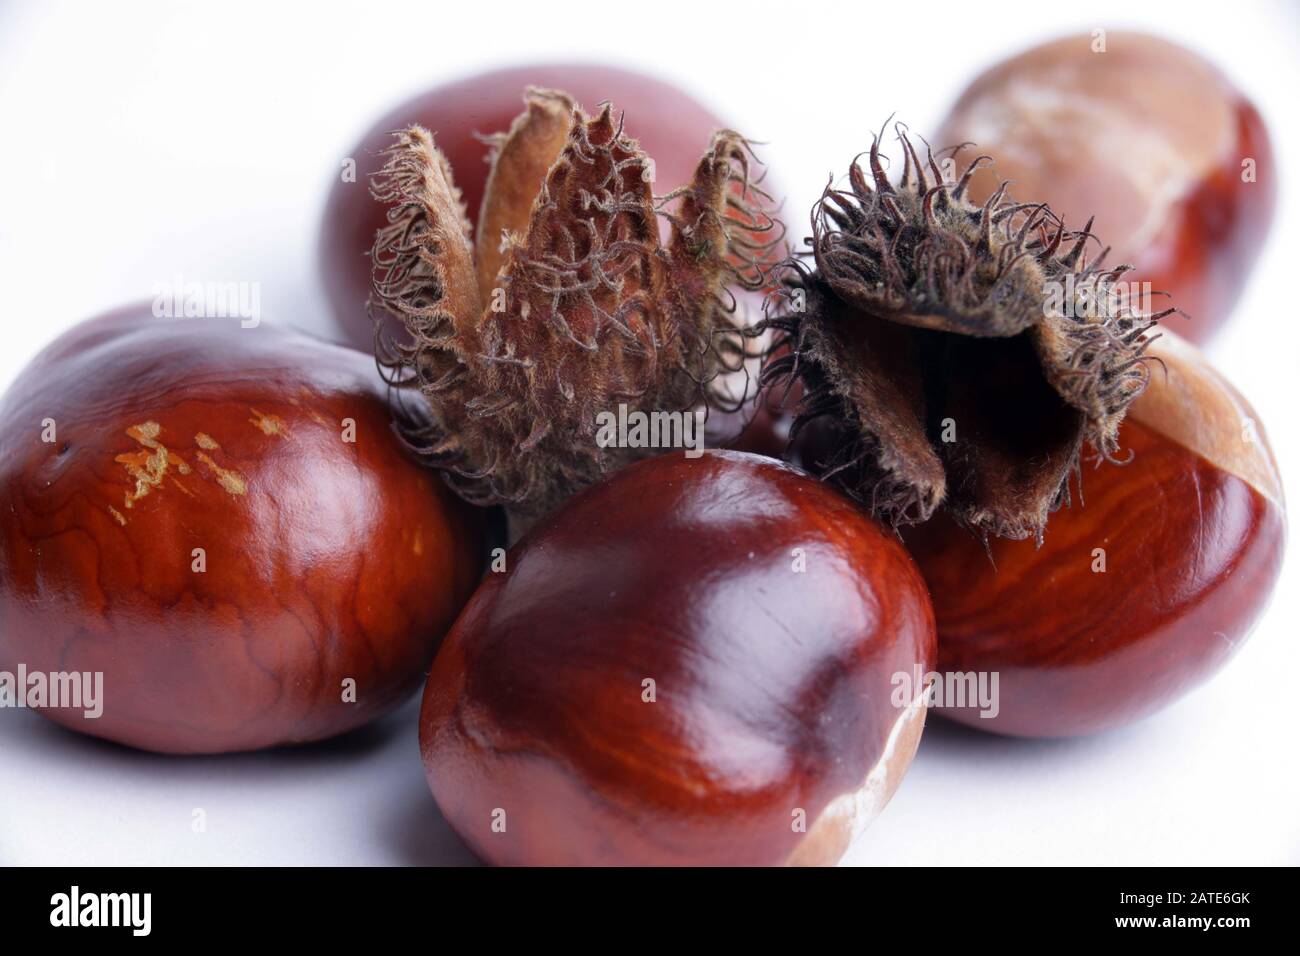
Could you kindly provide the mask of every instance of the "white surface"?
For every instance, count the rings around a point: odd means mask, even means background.
[[[444,77],[514,61],[585,56],[656,71],[686,85],[758,140],[786,189],[796,236],[828,171],[841,169],[893,111],[919,131],[932,128],[966,80],[1001,56],[1050,35],[1094,28],[1146,27],[1199,48],[1233,75],[1263,109],[1282,165],[1300,155],[1293,97],[1300,84],[1300,7],[1239,1],[1223,14],[1188,3],[1093,2],[1087,15],[1040,3],[916,4],[693,3],[652,19],[666,5],[579,7],[557,1],[501,9],[482,4],[343,5],[246,3],[10,4],[0,7],[0,381],[4,386],[40,346],[74,322],[140,297],[170,278],[260,280],[265,315],[308,327],[324,312],[313,261],[318,218],[326,186],[361,130],[399,99]],[[989,737],[933,721],[897,797],[848,857],[857,863],[1300,863],[1300,760],[1293,675],[1300,673],[1300,605],[1293,554],[1268,616],[1236,660],[1212,682],[1156,717],[1121,731],[1077,742],[1031,743]],[[422,863],[468,859],[429,798],[416,751],[413,707],[358,737],[298,752],[182,760],[135,753],[63,733],[28,712],[0,711],[0,863]],[[1240,313],[1212,349],[1215,361],[1250,396],[1271,433],[1292,502],[1300,500],[1300,423],[1295,415],[1299,347],[1293,286],[1300,243],[1300,195],[1284,175],[1281,214]],[[207,833],[191,832],[193,809],[207,811]]]

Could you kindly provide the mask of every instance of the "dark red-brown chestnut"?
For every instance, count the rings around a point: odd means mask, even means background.
[[[972,198],[981,202],[996,192],[1003,180],[1011,180],[1010,195],[1019,200],[1045,202],[1068,222],[1082,223],[1095,216],[1096,233],[1112,246],[1112,261],[1134,264],[1129,282],[1149,281],[1154,291],[1167,291],[1186,316],[1168,320],[1174,330],[1196,342],[1208,338],[1228,317],[1249,276],[1274,216],[1279,177],[1264,120],[1240,90],[1206,59],[1171,42],[1138,33],[1101,31],[1047,42],[991,68],[970,83],[941,126],[935,142],[948,147],[967,142],[996,161],[980,170],[971,183]]]
[[[934,658],[932,614],[922,581],[898,540],[834,490],[777,461],[737,452],[711,451],[693,460],[677,452],[642,461],[587,489],[533,528],[509,554],[506,571],[488,575],[449,634],[430,674],[420,720],[421,751],[432,791],[448,821],[482,858],[498,864],[805,864],[836,862],[855,834],[889,798],[913,755],[924,719],[924,688],[918,685]]]
[[[15,381],[0,404],[0,669],[103,674],[102,715],[95,719],[74,708],[42,710],[44,716],[79,731],[144,749],[177,753],[240,751],[322,739],[362,725],[398,704],[416,687],[442,636],[479,578],[483,560],[482,519],[409,458],[392,430],[385,389],[371,357],[264,324],[251,329],[222,319],[155,319],[143,304],[79,325],[46,348]]]
[[[905,539],[931,587],[938,627],[941,673],[998,672],[1000,698],[996,716],[982,717],[977,707],[944,707],[939,712],[977,728],[1016,736],[1051,737],[1079,735],[1115,727],[1160,709],[1215,673],[1244,642],[1277,582],[1285,536],[1283,497],[1274,459],[1257,415],[1243,397],[1189,345],[1166,330],[1149,351],[1159,361],[1121,428],[1120,441],[1132,457],[1127,465],[1106,464],[1083,470],[1082,498],[1053,514],[1040,549],[1033,541],[989,540],[986,546],[945,517],[907,531]]]

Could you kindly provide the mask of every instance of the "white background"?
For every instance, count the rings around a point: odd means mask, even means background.
[[[1192,45],[1223,67],[1262,108],[1285,170],[1300,152],[1294,97],[1300,83],[1300,3],[1091,3],[1086,6],[1033,3],[742,3],[636,4],[368,2],[341,4],[18,3],[0,6],[0,383],[3,388],[37,349],[69,325],[120,303],[142,299],[171,278],[260,280],[266,316],[311,328],[324,313],[313,261],[320,208],[332,176],[360,133],[398,100],[442,78],[513,62],[586,56],[660,73],[685,86],[755,139],[771,141],[764,154],[787,192],[796,237],[824,180],[867,144],[869,131],[894,111],[920,132],[934,127],[965,82],[990,62],[1050,35],[1141,26]],[[931,720],[914,766],[892,803],[847,858],[853,863],[1202,864],[1300,863],[1300,748],[1296,740],[1300,602],[1291,558],[1268,615],[1239,656],[1210,683],[1150,720],[1120,731],[1072,742],[1025,742],[986,736]],[[462,862],[472,859],[441,819],[425,785],[416,747],[414,704],[380,725],[331,745],[252,756],[176,759],[138,753],[70,735],[25,712],[0,711],[0,862],[58,864],[212,863],[359,864]],[[1272,435],[1291,501],[1300,501],[1299,339],[1294,288],[1300,244],[1300,194],[1284,172],[1280,215],[1239,314],[1211,349],[1215,361],[1252,399]],[[207,812],[207,833],[190,831],[195,807]]]

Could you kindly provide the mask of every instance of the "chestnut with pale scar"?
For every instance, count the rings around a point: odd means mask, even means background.
[[[946,701],[940,712],[980,729],[1031,737],[1080,735],[1116,727],[1165,706],[1216,671],[1249,634],[1277,581],[1285,533],[1285,511],[1275,461],[1249,405],[1193,348],[1154,324],[1179,310],[1133,301],[1124,265],[1107,265],[1108,249],[1092,232],[1092,218],[1076,231],[1033,195],[1012,202],[1005,179],[978,204],[969,195],[991,158],[977,155],[947,179],[927,144],[923,155],[901,124],[902,174],[891,182],[875,136],[863,164],[852,163],[845,188],[828,185],[813,210],[809,250],[785,263],[784,289],[765,324],[779,333],[766,359],[762,380],[771,393],[803,387],[791,441],[797,458],[898,529],[926,577],[937,619],[940,668],[945,674],[999,674],[1001,705],[995,715]]]
[[[1119,434],[1133,454],[1130,463],[1087,469],[1084,498],[1052,516],[1042,543],[994,539],[985,544],[944,517],[905,531],[904,538],[931,588],[938,627],[941,671],[1000,672],[1002,709],[993,719],[981,718],[976,707],[945,705],[940,713],[983,730],[1019,736],[1054,737],[1091,733],[1122,725],[1176,700],[1224,666],[1249,636],[1278,582],[1286,535],[1285,504],[1276,460],[1253,408],[1193,347],[1166,330],[1149,349],[1156,360],[1149,386],[1130,411]]]
[[[1134,263],[1134,276],[1174,295],[1183,315],[1170,322],[1176,332],[1196,343],[1206,340],[1229,319],[1258,261],[1272,223],[1286,164],[1276,161],[1270,133],[1257,107],[1229,76],[1194,50],[1146,33],[1107,30],[1102,51],[1094,34],[1055,38],[993,65],[970,82],[940,125],[936,141],[948,144],[972,141],[997,161],[977,171],[970,185],[971,199],[983,202],[1007,179],[1016,197],[1049,202],[1057,213],[1077,222],[1095,216],[1097,228],[1123,261]]]
[[[634,464],[577,495],[542,521],[512,550],[509,571],[488,575],[450,632],[430,674],[420,719],[420,745],[430,786],[448,822],[485,860],[512,865],[735,865],[835,863],[889,800],[914,756],[926,715],[924,687],[903,702],[893,700],[892,674],[930,669],[935,659],[934,621],[923,580],[898,540],[846,497],[788,466],[754,455],[709,449],[697,460],[668,454]],[[510,815],[506,832],[492,830],[494,807]],[[791,571],[794,550],[808,556],[802,574]],[[793,807],[806,810],[806,827],[792,827]]]

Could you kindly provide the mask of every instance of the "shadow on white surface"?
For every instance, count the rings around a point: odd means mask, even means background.
[[[226,865],[365,864],[473,865],[477,861],[444,820],[426,785],[415,738],[418,701],[412,701],[385,719],[329,741],[255,753],[208,756],[174,756],[143,752],[69,731],[29,711],[0,711],[0,749],[9,781],[26,780],[25,794],[0,794],[0,864],[111,865],[115,864]]]

